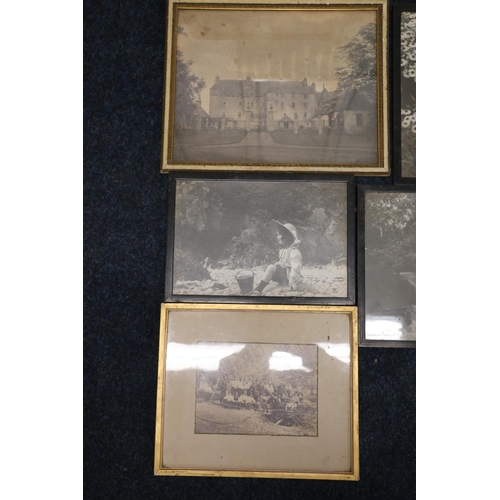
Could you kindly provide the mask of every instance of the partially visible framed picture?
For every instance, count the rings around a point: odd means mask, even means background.
[[[416,197],[415,186],[389,186],[358,186],[358,302],[360,318],[360,346],[397,347],[416,347]]]
[[[156,475],[221,476],[342,480],[359,480],[357,321],[357,308],[352,306],[296,306],[221,304],[162,304],[161,320],[154,469]]]
[[[162,165],[162,173],[176,170],[229,171],[249,170],[348,173],[363,175],[389,175],[387,64],[387,0],[309,0],[299,3],[282,0],[171,0],[168,8]]]
[[[401,184],[416,183],[416,177],[416,3],[411,3],[395,5],[393,13],[393,91],[392,96],[393,110],[394,178],[396,183]]]
[[[328,176],[261,174],[215,174],[173,173],[169,175],[168,192],[168,222],[165,302],[208,302],[355,305],[355,189],[353,176]]]

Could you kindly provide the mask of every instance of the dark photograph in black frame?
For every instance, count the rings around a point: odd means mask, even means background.
[[[416,182],[416,3],[403,3],[394,7],[392,16],[393,56],[392,61],[393,74],[392,97],[393,141],[393,161],[394,179],[396,184],[411,184]]]
[[[201,174],[181,172],[168,174],[167,252],[165,302],[196,302],[355,305],[355,243],[355,184],[353,176],[220,173]]]
[[[358,186],[358,278],[357,282],[359,321],[359,342],[361,347],[416,347],[416,190],[414,185],[389,186],[366,186]]]

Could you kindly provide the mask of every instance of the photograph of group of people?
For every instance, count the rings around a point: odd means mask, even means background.
[[[317,435],[318,390],[317,383],[317,345],[295,345],[247,344],[242,350],[221,360],[218,371],[198,370],[196,388],[196,433],[283,435],[302,435],[313,436]]]
[[[310,400],[314,393],[310,389],[300,386],[294,387],[289,383],[273,383],[261,379],[253,380],[246,378],[242,378],[232,379],[226,378],[221,381],[215,391],[211,387],[206,384],[200,389],[213,394],[217,390],[220,404],[232,407],[271,409],[281,409],[292,410],[297,408],[299,404]]]

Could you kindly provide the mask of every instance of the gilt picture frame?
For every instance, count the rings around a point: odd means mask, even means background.
[[[237,304],[163,304],[161,308],[154,473],[160,476],[180,476],[249,477],[336,480],[359,480],[357,307],[291,306]]]
[[[168,174],[168,198],[165,302],[217,302],[240,303],[354,305],[356,296],[356,275],[355,185],[353,176],[256,174],[210,173],[203,175],[189,172]]]
[[[386,176],[390,174],[389,154],[387,40],[387,0],[350,0],[326,2],[315,0],[293,3],[288,0],[172,0],[168,5],[164,107],[164,126],[161,171],[190,170],[213,171],[282,171],[340,173]]]
[[[416,185],[382,186],[360,185],[358,189],[358,278],[357,283],[358,296],[360,347],[416,347]]]

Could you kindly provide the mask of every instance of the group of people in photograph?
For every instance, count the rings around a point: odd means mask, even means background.
[[[234,377],[222,376],[213,387],[203,382],[200,386],[201,389],[210,395],[210,401],[217,401],[222,405],[237,408],[268,410],[277,409],[295,410],[297,406],[310,398],[312,394],[311,390],[300,385],[294,387],[290,382],[274,383],[261,378],[257,379],[252,379],[245,377],[240,378]]]

